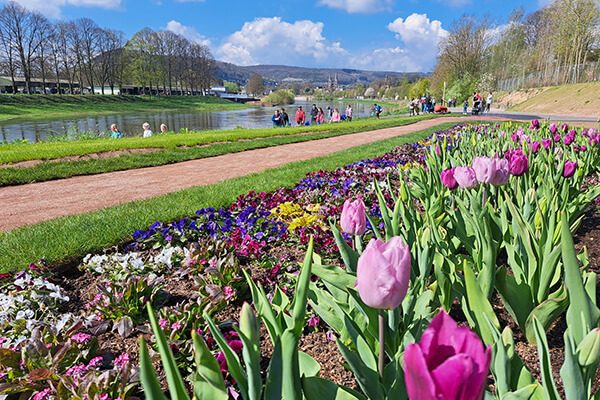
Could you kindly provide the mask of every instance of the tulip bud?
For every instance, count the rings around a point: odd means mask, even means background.
[[[260,341],[259,326],[255,315],[251,307],[248,303],[244,302],[241,310],[239,324],[240,332],[244,334],[250,341],[252,343],[259,343]]]
[[[531,150],[534,154],[538,152],[541,146],[540,142],[536,141],[535,140],[532,144],[531,142]]]
[[[563,173],[563,177],[568,178],[572,177],[575,173],[577,166],[577,162],[572,162],[568,160],[564,163]]]
[[[551,123],[553,124],[550,124],[549,129],[550,131],[553,135],[557,133],[558,128],[556,124],[555,123]]]
[[[454,177],[454,170],[452,167],[441,172],[441,180],[443,185],[451,190],[457,189],[459,185]]]
[[[363,302],[370,307],[378,309],[395,309],[401,304],[407,292],[410,279],[411,257],[410,250],[400,237],[394,237],[388,242],[372,238],[358,260],[356,287]]]
[[[404,355],[404,371],[407,393],[410,400],[429,399],[439,399],[482,400],[491,362],[491,348],[483,346],[481,340],[476,334],[466,327],[459,327],[451,317],[442,310],[434,318],[423,334],[419,343],[414,343],[407,346]]]
[[[476,186],[478,184],[474,169],[469,167],[460,166],[454,169],[454,177],[456,181],[461,188],[471,188]]]
[[[554,142],[560,142],[561,139],[561,135],[559,134],[555,134],[553,138]]]
[[[366,213],[365,206],[362,200],[358,199],[352,202],[348,198],[344,203],[340,222],[343,232],[354,235],[362,235],[366,229]]]
[[[551,146],[552,144],[552,140],[549,138],[546,138],[542,139],[542,144],[544,148],[544,149],[548,150]]]
[[[595,328],[584,337],[577,348],[579,366],[586,367],[597,365],[600,360],[600,328]]]

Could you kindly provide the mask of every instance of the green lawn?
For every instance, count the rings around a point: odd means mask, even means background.
[[[357,120],[353,122],[302,128],[237,130],[231,131],[215,131],[203,133],[173,134],[152,137],[147,139],[131,138],[117,140],[105,139],[58,143],[46,143],[7,145],[7,150],[0,152],[0,162],[59,158],[68,155],[83,155],[95,152],[136,148],[156,148],[161,150],[155,152],[139,154],[127,154],[109,158],[81,160],[46,162],[27,168],[0,168],[0,186],[14,185],[37,182],[82,175],[86,175],[160,165],[254,149],[318,139],[369,130],[410,124],[420,120],[434,118],[430,115],[416,117],[402,117],[378,120],[372,119]]]
[[[0,233],[0,272],[14,271],[24,267],[30,262],[45,258],[51,263],[72,262],[90,252],[94,252],[130,240],[132,232],[138,229],[145,229],[156,220],[169,221],[192,215],[197,209],[210,206],[215,207],[224,206],[234,201],[236,197],[251,190],[262,191],[270,191],[283,186],[292,186],[308,172],[320,169],[332,169],[362,159],[382,154],[397,145],[416,141],[440,129],[446,129],[454,124],[445,123],[423,131],[345,150],[330,155],[301,162],[292,163],[273,169],[207,186],[201,186],[147,200],[134,202],[80,215],[61,218],[26,227],[19,228],[8,232]]]
[[[145,112],[175,110],[216,111],[246,108],[247,106],[215,97],[189,96],[157,97],[139,96],[87,95],[20,95],[0,95],[0,121],[9,120],[20,120],[47,119],[49,115],[53,118],[73,117],[83,115],[92,115],[127,112]]]

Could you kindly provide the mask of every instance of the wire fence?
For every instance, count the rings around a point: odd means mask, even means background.
[[[499,80],[497,83],[497,89],[504,91],[510,91],[535,87],[546,86],[552,86],[564,84],[592,82],[596,81],[600,81],[600,61],[576,65],[571,65],[565,68],[564,66],[549,67],[542,71],[529,72],[522,75],[506,79]]]

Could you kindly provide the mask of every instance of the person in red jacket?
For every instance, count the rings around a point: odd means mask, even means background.
[[[295,116],[295,120],[298,126],[303,126],[305,122],[305,113],[302,107],[303,106],[299,106],[296,112]]]

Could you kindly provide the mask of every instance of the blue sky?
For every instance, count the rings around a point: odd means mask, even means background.
[[[53,19],[75,19],[81,17],[91,17],[101,26],[121,30],[129,37],[144,26],[157,30],[168,29],[209,46],[215,58],[243,65],[258,64],[280,64],[306,66],[339,67],[402,71],[430,71],[435,64],[438,45],[454,21],[464,14],[485,15],[499,25],[504,24],[512,11],[520,6],[528,13],[540,7],[544,0],[523,1],[511,0],[323,0],[306,1],[296,0],[264,1],[231,0],[16,0],[26,7],[38,10]]]

